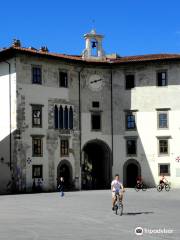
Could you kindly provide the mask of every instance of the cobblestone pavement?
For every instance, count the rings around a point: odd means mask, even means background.
[[[67,192],[64,198],[60,197],[59,193],[49,193],[0,196],[0,240],[90,240],[115,240],[120,239],[124,240],[145,239],[149,240],[153,239],[157,240],[166,239],[180,239],[180,189],[174,189],[169,192],[163,192],[159,193],[156,189],[149,189],[145,192],[136,192],[132,189],[126,189],[124,200],[124,212],[123,216],[118,216],[113,213],[111,209],[111,192],[107,190],[95,191]],[[142,236],[135,235],[135,227],[142,227],[144,232]],[[168,231],[170,233],[155,233],[152,231]]]

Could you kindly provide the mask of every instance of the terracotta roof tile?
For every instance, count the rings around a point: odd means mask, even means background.
[[[151,54],[135,56],[129,56],[113,58],[106,58],[105,60],[101,61],[94,61],[90,60],[90,61],[82,59],[82,56],[80,55],[72,55],[53,53],[29,48],[19,47],[9,47],[11,48],[2,49],[4,50],[0,51],[0,57],[7,52],[15,51],[19,53],[27,53],[39,56],[45,56],[50,58],[53,57],[64,60],[71,60],[81,62],[101,64],[121,64],[128,63],[143,62],[150,61],[169,60],[180,60],[180,54],[164,54],[166,53],[160,54]]]
[[[128,62],[133,62],[150,61],[161,60],[176,59],[180,59],[180,54],[166,54],[162,53],[164,54],[151,54],[135,56],[130,56],[118,58],[113,61],[117,63]]]

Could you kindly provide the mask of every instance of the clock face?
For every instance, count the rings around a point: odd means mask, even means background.
[[[90,76],[89,81],[89,86],[92,90],[96,91],[100,91],[103,87],[104,83],[104,80],[100,75],[94,74]]]

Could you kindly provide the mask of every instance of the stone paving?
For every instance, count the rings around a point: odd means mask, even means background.
[[[111,192],[107,190],[97,191],[91,191],[69,192],[65,193],[65,197],[61,198],[59,193],[46,193],[36,194],[14,195],[8,195],[0,196],[0,240],[90,240],[114,240],[118,239],[127,240],[145,239],[149,240],[153,239],[157,240],[166,239],[180,239],[180,189],[174,189],[169,192],[163,192],[159,193],[156,189],[148,189],[147,192],[136,192],[132,189],[126,189],[124,200],[124,212],[123,216],[118,216],[113,213],[111,209]],[[135,235],[135,227],[142,227],[144,232],[142,236]],[[152,233],[152,231],[169,231],[169,233]]]

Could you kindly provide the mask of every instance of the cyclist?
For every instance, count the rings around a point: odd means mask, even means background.
[[[114,208],[116,200],[116,194],[117,192],[120,196],[120,199],[122,202],[123,198],[123,192],[125,191],[123,186],[121,182],[120,181],[118,173],[117,175],[116,173],[115,178],[112,182],[111,184],[112,198],[112,210],[114,210]]]
[[[136,184],[138,187],[142,187],[141,186],[143,182],[143,180],[141,176],[138,176],[136,179]]]
[[[168,181],[163,174],[160,179],[159,184],[162,186],[160,187],[164,187],[165,184],[169,182]]]

